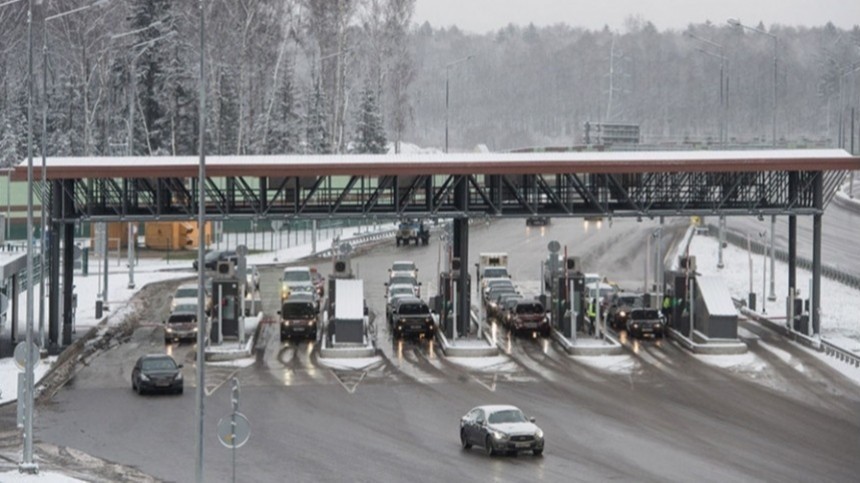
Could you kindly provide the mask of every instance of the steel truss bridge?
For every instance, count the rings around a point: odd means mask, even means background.
[[[796,216],[814,216],[813,263],[814,267],[813,326],[817,332],[820,282],[821,215],[849,170],[860,170],[860,161],[843,150],[775,150],[769,151],[599,152],[491,153],[480,154],[309,156],[212,156],[205,159],[206,218],[210,220],[240,219],[351,218],[378,219],[410,217],[454,218],[454,255],[468,261],[468,219],[479,217],[595,217],[738,216],[789,215],[789,287],[795,287]],[[71,263],[74,224],[81,221],[114,221],[193,220],[197,215],[199,157],[48,158],[46,168],[50,222],[50,254],[58,253],[63,238],[66,263]],[[51,256],[51,343],[65,345],[70,339],[58,335],[56,302],[60,257]],[[459,320],[468,320],[469,302],[463,270],[461,305]],[[27,180],[27,163],[21,163],[13,171],[13,180]],[[64,267],[64,287],[72,287],[71,268]],[[63,293],[67,307],[72,306],[69,289]],[[70,315],[64,314],[64,329],[71,326]],[[35,183],[41,180],[38,166],[32,175]]]

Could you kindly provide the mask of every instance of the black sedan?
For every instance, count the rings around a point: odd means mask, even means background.
[[[630,311],[627,321],[627,331],[630,336],[640,338],[651,336],[652,337],[663,337],[665,330],[665,320],[657,309],[634,309]]]
[[[173,358],[165,354],[150,354],[139,357],[135,365],[131,377],[132,389],[139,394],[147,392],[166,392],[182,394],[183,388],[182,364],[177,365]]]
[[[475,445],[482,446],[488,455],[492,456],[502,452],[512,454],[522,451],[531,451],[536,456],[541,456],[544,449],[544,432],[534,424],[534,418],[527,419],[520,409],[514,406],[502,405],[492,405],[475,407],[460,419],[460,439],[463,449],[468,449]]]

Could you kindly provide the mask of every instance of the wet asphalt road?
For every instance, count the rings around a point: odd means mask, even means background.
[[[205,481],[231,481],[231,452],[216,441],[216,424],[230,412],[228,378],[235,373],[242,383],[241,410],[252,422],[249,444],[238,450],[237,481],[677,481],[855,481],[860,471],[860,388],[769,331],[744,322],[741,330],[758,335],[761,343],[752,349],[753,367],[730,370],[708,365],[670,341],[625,342],[627,352],[616,361],[630,370],[606,371],[569,356],[549,340],[499,339],[504,354],[484,369],[469,368],[441,354],[432,342],[393,342],[384,323],[376,327],[381,359],[363,370],[333,369],[322,364],[313,342],[279,342],[275,325],[263,330],[264,352],[247,368],[207,365],[205,428]],[[48,405],[38,408],[36,437],[135,467],[166,481],[194,481],[196,426],[193,345],[171,346],[167,349],[185,363],[186,391],[182,396],[138,396],[130,390],[130,371],[138,354],[165,350],[159,326],[139,327],[131,340],[92,360]],[[472,226],[470,254],[475,260],[479,251],[508,251],[515,281],[537,280],[547,241],[556,238],[585,260],[587,271],[597,271],[630,288],[639,286],[644,270],[644,239],[657,224],[616,221],[613,227],[584,231],[582,220],[557,221],[546,229],[526,229],[520,219]],[[479,448],[461,450],[458,439],[458,419],[472,407],[492,403],[517,404],[545,430],[547,443],[544,456],[486,457]],[[424,294],[432,293],[440,249],[435,238],[429,247],[394,247],[394,242],[355,259],[354,267],[365,281],[367,302],[376,314],[384,311],[383,285],[391,260],[412,259],[419,265]],[[275,313],[278,269],[263,270],[264,311]],[[155,320],[162,320],[165,305],[147,304]],[[320,271],[327,273],[329,263],[320,262]]]

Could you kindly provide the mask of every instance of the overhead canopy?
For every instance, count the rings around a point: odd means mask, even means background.
[[[574,173],[613,174],[625,173],[696,172],[828,171],[860,170],[860,160],[841,149],[824,150],[609,152],[495,153],[415,154],[385,155],[275,155],[253,156],[207,156],[206,161],[207,177],[280,177],[354,175],[375,176],[401,175],[559,174]],[[150,178],[192,178],[198,176],[199,156],[148,156],[144,157],[71,157],[47,158],[47,179]],[[15,167],[12,179],[18,181],[27,180],[26,161]],[[34,163],[34,180],[40,178],[40,163]]]

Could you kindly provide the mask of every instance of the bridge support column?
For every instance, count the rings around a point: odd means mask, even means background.
[[[60,285],[60,243],[62,227],[61,219],[63,215],[62,206],[62,181],[53,181],[51,187],[52,191],[51,202],[51,224],[48,256],[50,265],[49,274],[48,351],[52,354],[58,354],[60,348],[59,327],[60,313],[59,315]]]
[[[797,238],[797,219],[796,215],[789,215],[788,220],[788,293],[796,293],[797,284],[796,279]],[[796,200],[797,194],[797,172],[791,172],[789,175],[789,200],[792,202]]]
[[[454,309],[457,313],[457,331],[459,336],[465,336],[470,333],[471,313],[469,274],[468,268],[469,264],[468,250],[469,240],[469,221],[467,217],[454,218],[453,249],[454,257],[459,259],[460,267],[457,273],[457,305]],[[460,176],[455,187],[455,202],[457,209],[465,213],[468,209],[468,176]]]
[[[74,282],[74,224],[67,221],[63,226],[63,267],[62,271],[63,279],[63,329],[62,346],[66,347],[71,344],[72,326],[75,307],[73,302]],[[68,221],[74,214],[74,201],[71,196],[74,189],[74,180],[63,180],[62,205],[64,217]]]
[[[811,299],[811,315],[813,335],[820,335],[821,271],[821,264],[822,254],[821,250],[822,240],[823,194],[823,172],[817,172],[815,176],[813,192],[814,200],[814,206],[817,212],[813,217],[813,284]]]

